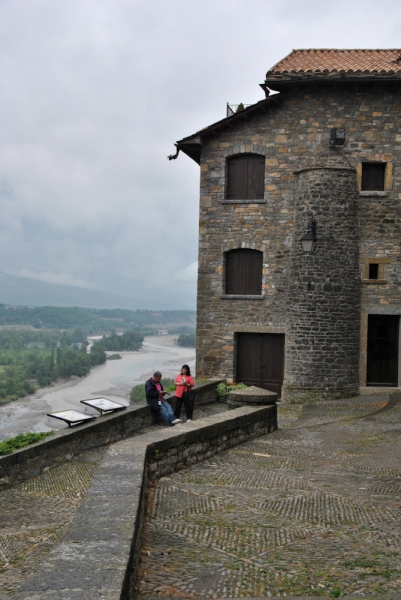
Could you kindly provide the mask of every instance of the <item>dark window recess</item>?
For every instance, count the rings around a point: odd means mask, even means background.
[[[385,171],[386,163],[362,163],[362,182],[361,191],[384,191],[385,187]]]
[[[367,359],[367,386],[381,386],[398,387],[398,380],[399,346],[398,338],[399,326],[399,316],[387,315],[368,315],[368,322]]]
[[[369,266],[369,279],[378,279],[379,271],[379,265],[375,263],[370,263]]]
[[[227,191],[226,198],[231,200],[242,199],[264,199],[265,156],[253,154],[244,154],[227,159]]]
[[[238,249],[226,253],[226,281],[225,294],[252,295],[261,295],[262,291],[262,280],[263,252],[249,249]]]

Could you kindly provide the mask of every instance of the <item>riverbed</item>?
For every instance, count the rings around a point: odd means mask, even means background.
[[[40,389],[28,397],[0,406],[0,440],[29,431],[45,431],[62,429],[67,426],[63,421],[47,416],[47,413],[63,410],[73,409],[94,414],[94,410],[80,403],[81,400],[99,397],[104,397],[128,406],[129,402],[129,394],[133,386],[144,382],[157,370],[161,371],[164,377],[175,377],[180,371],[182,364],[188,364],[194,372],[195,360],[195,349],[178,346],[174,341],[178,335],[146,336],[141,350],[133,352],[117,352],[122,356],[122,360],[113,360],[92,368],[89,374],[83,378],[74,377],[67,381],[58,382],[51,386]]]

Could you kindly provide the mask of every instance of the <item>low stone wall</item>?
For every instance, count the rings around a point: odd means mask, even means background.
[[[171,428],[155,429],[146,434],[121,441],[111,446],[62,541],[54,547],[46,559],[43,570],[22,585],[15,596],[15,600],[64,598],[86,600],[102,597],[112,600],[133,600],[147,490],[148,486],[154,484],[159,477],[202,461],[224,450],[273,431],[277,430],[277,405],[260,407],[243,407]]]
[[[181,426],[174,431],[175,435],[171,437],[166,436],[153,442],[149,443],[147,450],[147,460],[150,479],[154,480],[175,471],[212,457],[214,454],[274,431],[277,429],[277,404],[272,406],[258,407],[257,412],[252,412],[252,407],[243,407],[245,410],[237,409],[235,413],[230,411],[218,415],[214,423],[189,430],[177,436],[176,432],[180,430]]]
[[[70,460],[73,456],[93,448],[110,444],[134,435],[144,428],[151,426],[154,422],[154,418],[148,406],[140,407],[131,404],[126,410],[98,417],[95,421],[61,430],[54,435],[40,442],[0,458],[0,486],[2,487],[15,484],[29,478],[37,476],[43,471]],[[201,382],[194,388],[195,404],[202,405],[217,401],[216,387],[222,380],[218,379]],[[173,406],[175,405],[174,396],[165,396]]]

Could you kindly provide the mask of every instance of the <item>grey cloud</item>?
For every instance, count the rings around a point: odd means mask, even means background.
[[[253,103],[264,95],[258,86],[269,67],[296,47],[397,47],[401,8],[398,1],[386,0],[378,4],[372,0],[330,3],[313,0],[285,0],[279,3],[268,0],[229,0],[193,2],[186,0],[71,0],[62,4],[49,0],[7,0],[0,3],[0,66],[3,84],[0,90],[0,271],[72,284],[79,282],[83,288],[103,290],[145,299],[151,307],[193,308],[195,304],[194,266],[197,259],[197,236],[199,168],[184,155],[170,164],[165,157],[174,151],[173,142],[225,116],[226,101]]]

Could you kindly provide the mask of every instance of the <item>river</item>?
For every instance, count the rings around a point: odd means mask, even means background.
[[[122,360],[113,360],[92,368],[89,374],[82,378],[74,377],[67,381],[58,382],[48,388],[41,388],[28,397],[0,406],[0,440],[29,431],[45,431],[67,427],[65,423],[57,419],[47,416],[47,413],[63,410],[74,409],[90,413],[96,412],[80,404],[81,400],[99,397],[105,397],[125,405],[129,405],[129,394],[132,387],[147,380],[155,370],[161,371],[164,377],[175,377],[180,371],[182,364],[188,364],[193,370],[195,363],[195,349],[182,347],[174,343],[178,335],[146,336],[141,350],[134,352],[119,352]]]

